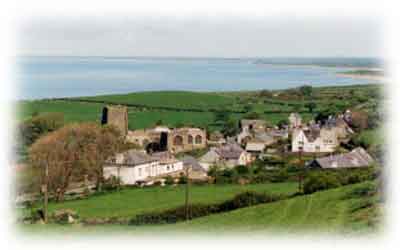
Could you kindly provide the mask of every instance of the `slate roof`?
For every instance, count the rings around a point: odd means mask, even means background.
[[[162,151],[164,152],[156,152],[151,155],[151,159],[152,158],[156,161],[160,161],[160,163],[167,164],[174,163],[178,161],[175,157],[174,155],[167,151]]]
[[[123,158],[122,163],[119,163],[119,165],[125,165],[129,167],[134,167],[134,166],[158,161],[145,153],[141,151],[138,151],[134,149],[122,153]],[[114,164],[116,163],[111,163]]]
[[[370,165],[374,162],[374,160],[363,148],[359,147],[355,149],[348,153],[335,155],[321,158],[314,160],[321,168],[329,169],[342,168],[347,168],[366,167]]]
[[[260,152],[264,151],[265,147],[265,144],[261,142],[248,142],[246,145],[246,151],[259,152]]]
[[[237,144],[231,143],[232,144],[227,144],[222,146],[215,149],[215,152],[221,157],[225,159],[238,159],[244,150]]]
[[[197,171],[207,172],[199,163],[194,157],[186,155],[182,159],[184,166],[191,166],[192,170]]]

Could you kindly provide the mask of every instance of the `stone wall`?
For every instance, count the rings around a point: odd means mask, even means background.
[[[122,136],[126,136],[128,131],[128,112],[127,107],[123,106],[107,106],[103,108],[102,120],[102,124],[106,124],[115,126],[120,132]]]

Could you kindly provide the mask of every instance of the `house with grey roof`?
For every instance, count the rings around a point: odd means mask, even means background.
[[[207,173],[207,171],[194,157],[186,155],[181,159],[183,163],[184,169],[189,168],[189,178],[192,179],[203,180],[208,178]]]
[[[325,127],[321,128],[314,126],[307,129],[299,128],[294,129],[292,133],[292,142],[291,144],[292,148],[292,152],[304,152],[309,153],[330,152],[334,152],[339,144],[337,134],[335,129]]]
[[[217,147],[213,147],[204,155],[199,159],[199,163],[206,169],[208,170],[210,166],[214,165],[218,165],[228,167],[233,167],[239,165],[248,165],[253,159],[250,153],[247,152],[236,143],[228,143]]]
[[[311,168],[334,169],[353,168],[358,168],[371,166],[374,162],[374,160],[363,148],[359,147],[348,153],[340,154],[319,158],[312,161],[307,166]]]

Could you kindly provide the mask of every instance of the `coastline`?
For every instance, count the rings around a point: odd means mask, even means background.
[[[342,73],[337,73],[336,75],[340,77],[345,77],[357,79],[374,80],[374,81],[385,82],[387,81],[387,78],[384,76],[371,75],[367,74],[362,75],[360,74]]]

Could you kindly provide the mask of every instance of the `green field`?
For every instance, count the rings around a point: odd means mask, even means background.
[[[53,212],[54,210],[68,208],[77,211],[82,218],[86,218],[97,217],[95,218],[119,216],[120,217],[132,217],[140,213],[152,211],[158,211],[179,206],[184,204],[185,194],[185,186],[180,185],[176,186],[156,187],[126,189],[116,192],[92,197],[82,200],[66,201],[62,203],[50,203],[48,211]],[[213,203],[223,201],[232,198],[235,194],[249,190],[260,192],[268,192],[276,194],[290,194],[296,192],[297,183],[278,183],[274,184],[258,184],[242,186],[238,185],[208,185],[202,186],[192,185],[190,193],[192,203]]]
[[[382,218],[383,206],[377,195],[369,197],[364,196],[352,198],[346,196],[352,191],[367,184],[366,182],[315,193],[310,195],[300,196],[272,203],[259,205],[240,209],[229,212],[198,218],[191,221],[174,224],[145,226],[110,225],[92,226],[62,226],[53,224],[49,225],[27,225],[21,226],[24,232],[39,233],[49,232],[56,233],[78,234],[85,233],[105,233],[109,235],[114,233],[118,235],[125,234],[148,234],[164,236],[176,232],[182,233],[209,234],[215,235],[228,234],[236,232],[251,234],[259,232],[278,233],[302,234],[307,233],[317,234],[322,233],[365,233],[376,232],[379,228]],[[198,200],[221,200],[223,195],[209,199],[203,197]],[[368,200],[374,205],[365,207],[359,205]],[[283,186],[282,191],[288,192],[293,187]],[[157,208],[161,208],[162,204],[158,204]],[[278,191],[278,184],[274,184]],[[111,204],[102,204],[106,207]],[[125,206],[130,206],[128,202]]]
[[[183,108],[190,109],[190,108],[205,109],[215,108],[219,109],[228,107],[232,109],[232,105],[235,105],[235,99],[232,97],[212,93],[181,91],[156,91],[154,92],[143,92],[115,95],[106,95],[90,97],[72,98],[75,99],[80,99],[100,101],[138,105],[145,105],[151,107]]]
[[[246,114],[239,112],[257,112],[262,118],[273,124],[286,119],[292,111],[301,111],[302,117],[306,121],[312,118],[316,112],[323,110],[332,105],[336,106],[340,109],[351,106],[357,101],[351,95],[362,96],[368,96],[378,91],[380,86],[374,85],[360,86],[330,87],[314,88],[313,98],[309,100],[286,99],[288,97],[261,97],[258,92],[225,92],[217,93],[174,91],[143,92],[126,94],[71,98],[63,100],[46,100],[24,101],[18,102],[18,113],[17,120],[23,120],[31,117],[36,113],[59,112],[64,113],[66,122],[100,121],[102,108],[106,103],[135,105],[139,106],[129,106],[128,116],[130,129],[144,128],[152,126],[160,120],[166,125],[170,126],[183,125],[190,125],[204,127],[214,127],[214,110],[230,110],[232,118],[238,119]],[[310,101],[317,103],[314,114],[302,105]],[[280,93],[279,90],[272,93]]]
[[[346,194],[350,191],[365,184],[365,183],[353,185],[293,198],[269,204],[265,204],[241,209],[226,213],[213,215],[196,219],[192,221],[179,224],[173,226],[175,229],[185,231],[192,229],[204,231],[216,231],[235,230],[248,232],[261,230],[280,231],[291,233],[295,233],[301,231],[319,232],[323,231],[344,232],[349,231],[370,230],[378,217],[378,213],[377,209],[371,208],[363,208],[353,212],[353,210],[360,202],[367,198],[345,198]],[[371,200],[377,199],[372,197]]]

